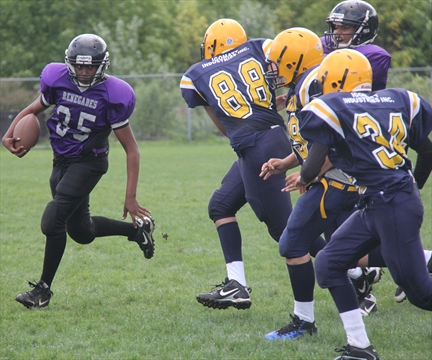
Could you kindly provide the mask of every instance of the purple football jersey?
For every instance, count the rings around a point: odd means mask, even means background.
[[[116,77],[110,76],[101,83],[89,88],[81,89],[71,82],[66,65],[61,63],[50,63],[43,69],[40,79],[40,90],[43,102],[45,106],[55,105],[47,122],[47,126],[49,130],[51,146],[56,153],[68,157],[76,157],[84,155],[83,150],[97,135],[102,133],[107,138],[111,129],[118,129],[128,125],[128,120],[133,112],[136,101],[134,92],[130,85]],[[98,142],[103,139],[98,138]]]
[[[373,73],[372,88],[373,91],[381,90],[386,88],[388,73],[390,67],[391,59],[391,55],[386,51],[382,48],[376,45],[370,44],[362,45],[351,49],[358,51],[364,55],[369,61],[371,65]],[[325,55],[329,54],[332,50],[327,47],[326,44],[325,37],[320,37],[322,43]]]

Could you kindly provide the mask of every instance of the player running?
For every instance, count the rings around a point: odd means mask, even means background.
[[[20,119],[28,114],[37,114],[53,106],[51,115],[47,122],[54,159],[50,183],[53,200],[48,203],[44,211],[41,222],[41,229],[46,238],[46,243],[42,274],[39,282],[30,284],[34,289],[16,296],[16,300],[28,308],[39,308],[48,306],[52,295],[51,286],[66,247],[67,234],[79,244],[89,244],[97,237],[120,235],[125,236],[131,241],[137,242],[145,257],[149,259],[154,255],[154,240],[152,236],[154,225],[150,210],[140,205],[136,198],[140,156],[137,144],[128,121],[133,112],[136,100],[133,90],[126,82],[104,73],[109,67],[109,55],[105,41],[99,36],[91,34],[82,34],[72,40],[66,51],[65,64],[50,63],[43,69],[40,79],[40,96],[17,115],[1,141],[12,154],[23,156],[23,148],[14,148],[13,130]],[[132,219],[131,223],[90,215],[89,195],[101,178],[108,171],[108,154],[109,150],[108,137],[112,130],[126,151],[127,175],[126,195],[123,210],[123,221],[129,213]]]
[[[344,353],[335,359],[353,359],[378,360],[379,356],[367,337],[355,290],[346,273],[361,258],[380,245],[382,256],[395,282],[404,289],[409,301],[419,308],[432,311],[432,279],[427,271],[420,234],[423,217],[423,208],[418,189],[423,187],[431,171],[432,161],[432,143],[428,137],[432,130],[432,107],[424,98],[410,91],[399,89],[372,91],[372,69],[366,57],[356,51],[347,49],[336,51],[326,57],[319,68],[318,79],[322,82],[324,95],[304,107],[300,114],[302,118],[301,134],[304,139],[313,142],[308,154],[308,160],[303,164],[297,185],[306,186],[318,175],[327,155],[332,164],[349,176],[353,184],[360,188],[362,208],[353,213],[333,234],[331,240],[318,254],[315,260],[317,282],[323,288],[328,288],[336,304],[346,332],[348,344],[340,351]],[[407,154],[408,146],[418,153],[414,174]]]
[[[277,340],[294,339],[305,334],[314,334],[317,330],[314,313],[314,295],[315,275],[311,257],[323,248],[336,228],[346,220],[353,211],[359,199],[356,187],[349,183],[349,179],[328,164],[320,176],[297,201],[279,242],[279,249],[281,256],[285,257],[294,297],[294,313],[289,324],[266,335],[267,340]],[[299,130],[301,123],[297,115],[299,111],[315,97],[322,94],[322,86],[316,79],[319,65],[324,57],[322,46],[319,37],[309,30],[302,28],[292,28],[284,31],[276,36],[269,51],[268,60],[270,69],[265,76],[273,88],[288,86],[287,105],[288,120],[287,127],[294,152],[285,159],[271,159],[262,166],[261,176],[266,179],[275,174],[284,173],[289,169],[301,164],[307,159],[308,149],[312,145],[303,139]],[[295,173],[287,177],[287,186],[300,175]],[[365,315],[376,309],[376,303],[369,311],[363,310]],[[325,234],[326,241],[319,236]]]
[[[281,174],[273,177],[267,182],[259,177],[261,165],[271,157],[285,157],[291,153],[291,148],[284,126],[283,118],[278,114],[277,100],[274,91],[268,87],[264,75],[266,68],[265,54],[270,46],[272,40],[264,39],[248,40],[243,27],[233,19],[220,19],[213,23],[206,32],[201,46],[202,60],[189,68],[182,78],[180,85],[183,97],[190,109],[202,105],[219,130],[229,138],[231,146],[238,157],[222,180],[221,187],[214,192],[208,206],[209,215],[216,226],[225,260],[227,272],[227,278],[219,287],[209,293],[202,293],[197,296],[197,301],[210,308],[225,309],[232,306],[238,309],[248,309],[251,305],[250,290],[247,286],[242,255],[242,238],[236,216],[237,212],[248,202],[258,219],[266,224],[270,235],[275,241],[279,240],[292,208],[289,193],[281,194],[281,190],[285,185],[285,175]],[[283,107],[284,96],[280,103]]]
[[[372,90],[380,90],[386,88],[389,67],[391,62],[391,55],[381,47],[373,44],[378,33],[379,25],[378,15],[374,7],[365,1],[353,0],[348,0],[337,4],[331,11],[326,21],[328,25],[328,30],[321,39],[324,49],[326,55],[337,49],[342,49],[347,48],[354,49],[367,57],[372,67],[373,73]],[[372,312],[377,310],[376,300],[375,296],[370,293],[372,289],[372,284],[380,279],[382,272],[379,268],[362,268],[358,267],[354,269],[350,269],[348,273],[354,283],[364,314]]]

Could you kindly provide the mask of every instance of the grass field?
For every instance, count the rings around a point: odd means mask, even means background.
[[[215,140],[202,143],[141,142],[141,171],[138,197],[141,204],[151,209],[156,223],[156,253],[153,259],[145,260],[137,245],[120,237],[100,238],[85,247],[70,240],[52,288],[54,295],[48,308],[43,310],[28,310],[13,300],[17,294],[29,290],[27,280],[40,280],[45,240],[39,228],[41,214],[50,197],[48,182],[51,169],[51,154],[50,150],[34,149],[22,160],[10,155],[3,147],[0,151],[1,161],[1,207],[0,276],[1,333],[0,359],[246,359],[272,359],[315,360],[332,359],[337,355],[333,348],[345,345],[345,334],[334,303],[326,290],[315,287],[315,304],[318,335],[291,341],[271,342],[264,339],[264,334],[288,324],[293,307],[293,298],[285,265],[274,242],[247,205],[238,215],[244,241],[244,258],[248,285],[253,288],[251,309],[244,311],[229,309],[224,311],[205,308],[195,301],[196,293],[207,291],[225,278],[225,266],[214,226],[207,216],[207,201],[235,158],[226,141]],[[393,299],[395,287],[388,270],[373,290],[378,302],[378,312],[365,319],[368,334],[383,360],[429,360],[432,352],[432,315],[405,302],[398,305]],[[110,156],[110,169],[91,196],[92,214],[121,219],[125,185],[125,156],[120,146],[114,143]],[[425,207],[425,216],[422,232],[425,248],[432,249],[432,178],[421,192]]]

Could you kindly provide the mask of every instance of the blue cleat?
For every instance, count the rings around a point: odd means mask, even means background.
[[[287,325],[278,330],[269,333],[264,336],[268,340],[286,340],[295,339],[307,333],[310,335],[317,333],[317,328],[314,321],[313,323],[301,320],[299,318],[297,315],[290,315],[292,321]]]

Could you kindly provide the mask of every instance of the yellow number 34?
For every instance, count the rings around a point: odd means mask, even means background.
[[[407,135],[407,130],[400,114],[391,113],[390,117],[388,133],[390,134],[390,140],[388,141],[383,135],[379,122],[368,114],[356,114],[354,124],[354,128],[360,138],[370,136],[372,140],[380,146],[373,150],[373,154],[382,168],[386,169],[388,168],[393,169],[401,167],[405,164],[406,151],[405,150],[406,144],[405,140]]]

